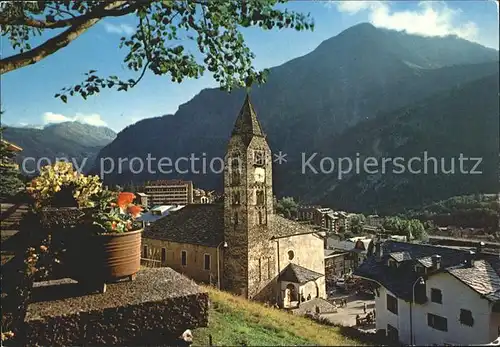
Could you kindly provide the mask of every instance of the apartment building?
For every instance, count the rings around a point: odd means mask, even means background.
[[[297,219],[300,221],[311,221],[311,223],[314,219],[314,213],[317,209],[322,207],[318,205],[311,205],[309,206],[299,206],[297,210]]]
[[[147,183],[144,188],[144,192],[147,196],[147,203],[149,207],[160,205],[185,205],[193,203],[193,185],[192,181],[172,180],[159,180],[153,181]]]
[[[359,267],[355,270],[354,275],[371,281],[377,285],[375,301],[376,317],[376,328],[385,332],[392,341],[408,345],[470,345],[487,344],[497,339],[500,334],[500,259],[498,254],[489,254],[484,252],[483,245],[479,244],[475,251],[463,249],[390,241],[375,244],[374,256],[370,257]]]

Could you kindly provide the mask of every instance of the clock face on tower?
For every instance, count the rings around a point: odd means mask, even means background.
[[[255,177],[255,181],[260,183],[265,182],[265,169],[263,168],[258,168],[260,167],[256,168],[255,169],[254,173]]]

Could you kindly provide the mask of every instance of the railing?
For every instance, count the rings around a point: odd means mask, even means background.
[[[152,259],[146,258],[141,258],[141,266],[150,267],[155,268],[162,267],[162,262],[159,260]]]

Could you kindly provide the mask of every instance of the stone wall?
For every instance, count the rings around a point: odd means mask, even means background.
[[[45,283],[35,288],[33,292],[34,303],[29,304],[25,320],[25,334],[23,344],[27,346],[116,345],[168,345],[187,329],[192,329],[208,326],[209,295],[193,282],[169,268],[140,270],[135,281],[108,285],[108,290],[105,294],[77,295],[79,285],[74,283]]]
[[[269,241],[267,236],[262,236],[262,230],[254,230],[260,227],[256,226],[252,231],[249,240],[249,268],[248,272],[249,276],[249,297],[261,301],[275,301],[278,293],[276,285],[279,273],[277,263],[277,245],[275,241]]]
[[[248,178],[246,167],[243,163],[246,163],[246,148],[240,136],[235,136],[230,139],[227,153],[225,159],[224,182],[224,239],[228,244],[228,248],[224,254],[224,264],[223,287],[225,289],[239,295],[247,296],[248,286],[247,270],[248,264],[248,235],[247,231],[248,219],[246,184]],[[239,180],[235,182],[232,178],[233,169],[230,161],[234,159],[238,159],[239,163],[234,169],[239,171]],[[235,205],[234,196],[239,193],[239,203]]]
[[[225,289],[249,298],[264,296],[261,292],[265,289],[271,295],[268,284],[277,274],[275,252],[269,240],[268,224],[272,215],[273,209],[272,174],[272,154],[264,137],[254,137],[247,146],[239,135],[235,135],[230,140],[225,161],[224,183],[225,197],[225,239],[229,246],[225,253],[224,280]],[[254,150],[262,150],[265,154],[265,177],[264,182],[257,182],[255,177]],[[235,158],[239,158],[239,181],[233,180],[231,161]],[[264,204],[257,205],[256,193],[261,190],[264,192]],[[239,202],[235,203],[234,195],[239,194]]]
[[[290,237],[282,238],[278,240],[280,257],[279,259],[280,271],[284,269],[289,263],[293,263],[313,271],[323,274],[325,273],[324,254],[324,239],[313,234],[304,234]],[[290,256],[289,251],[293,252],[293,256],[290,260]]]

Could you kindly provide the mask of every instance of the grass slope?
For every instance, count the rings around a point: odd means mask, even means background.
[[[302,317],[297,317],[280,310],[265,307],[260,303],[249,301],[215,289],[210,287],[205,287],[209,293],[211,304],[209,315],[209,327],[197,329],[193,332],[194,338],[193,345],[200,346],[208,345],[210,334],[214,345],[224,346],[253,345],[267,346],[290,345],[322,345],[326,346],[345,345],[359,346],[364,344],[341,335],[339,328],[321,325]]]

